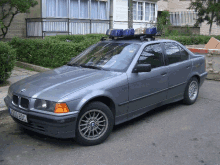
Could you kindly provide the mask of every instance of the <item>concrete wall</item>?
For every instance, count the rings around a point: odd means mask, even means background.
[[[206,69],[208,73],[207,79],[218,80],[220,80],[220,51],[214,51],[206,55]]]
[[[41,18],[42,16],[42,8],[41,10],[42,6],[42,0],[36,0],[38,3],[38,5],[37,5],[33,8],[30,9],[30,13],[27,14],[27,18]]]
[[[181,33],[182,33],[186,32],[187,28],[188,27],[175,26],[171,26],[170,25],[169,30],[176,30]],[[198,34],[199,36],[200,32],[200,27],[190,27],[190,29],[189,29],[192,33],[193,34]]]
[[[157,2],[158,7],[158,11],[161,11],[168,10],[168,1],[161,0]]]
[[[181,11],[185,11],[189,9],[185,9],[188,8],[191,1],[187,1],[173,0],[168,0],[168,10],[171,12]]]
[[[9,30],[6,36],[6,38],[12,38],[16,36],[17,37],[25,38],[26,36],[26,23],[25,18],[32,18],[41,17],[41,0],[35,0],[38,1],[38,5],[33,8],[30,9],[30,13],[20,13],[15,16],[12,22],[10,28],[9,26]],[[4,22],[8,23],[9,21],[9,19],[8,19]],[[0,33],[1,34],[2,34],[1,30]]]
[[[207,35],[209,35],[209,27],[211,26],[206,23],[208,22],[204,22],[204,24],[203,22],[200,28],[200,34]],[[217,25],[215,24],[217,23],[213,23],[212,28],[211,35],[220,35],[220,24],[219,26]]]

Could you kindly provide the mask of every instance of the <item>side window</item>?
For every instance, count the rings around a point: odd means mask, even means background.
[[[142,53],[139,58],[138,63],[141,64],[151,64],[151,67],[154,68],[158,67],[163,66],[163,58],[162,49],[160,44],[152,44],[154,45],[149,45],[145,47]]]
[[[171,64],[182,61],[181,58],[180,50],[179,50],[178,46],[174,43],[168,42],[170,43],[166,43],[164,44],[165,46],[165,51],[168,59],[168,63]]]
[[[189,55],[183,48],[179,46],[181,56],[181,60],[184,61],[184,60],[188,60],[189,56]]]

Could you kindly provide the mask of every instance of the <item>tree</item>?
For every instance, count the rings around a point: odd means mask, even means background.
[[[188,9],[194,9],[197,13],[198,11],[198,17],[196,21],[195,26],[197,26],[205,21],[207,21],[207,25],[208,24],[210,25],[209,30],[209,35],[211,35],[212,26],[215,21],[218,24],[220,24],[220,0],[195,0],[190,3],[190,5]]]
[[[5,37],[12,22],[16,14],[17,15],[19,13],[29,13],[30,11],[30,7],[33,7],[38,4],[38,2],[34,0],[0,0],[0,27],[2,34],[0,34],[0,38],[5,38]]]
[[[160,35],[164,35],[166,31],[167,31],[169,26],[171,25],[169,17],[169,11],[162,11],[160,16],[158,17],[157,22],[157,30],[162,34]]]

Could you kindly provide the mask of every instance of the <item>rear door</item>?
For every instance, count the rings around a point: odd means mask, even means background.
[[[177,97],[184,94],[185,87],[187,82],[187,79],[191,71],[192,67],[192,63],[189,59],[189,54],[178,44],[174,42],[165,42],[164,45],[166,58],[166,63],[168,67],[168,88],[167,99],[171,99],[172,98]]]

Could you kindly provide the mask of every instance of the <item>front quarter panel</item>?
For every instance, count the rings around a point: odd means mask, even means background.
[[[122,106],[118,106],[121,104],[128,102],[128,84],[126,72],[122,74],[119,74],[119,75],[110,79],[108,79],[98,83],[82,89],[71,94],[67,96],[58,102],[66,102],[70,109],[70,111],[79,111],[90,101],[95,98],[100,97],[107,97],[113,101],[115,106],[116,114],[116,116],[122,115],[126,113],[127,111],[127,104]],[[76,99],[73,98],[78,98]]]

